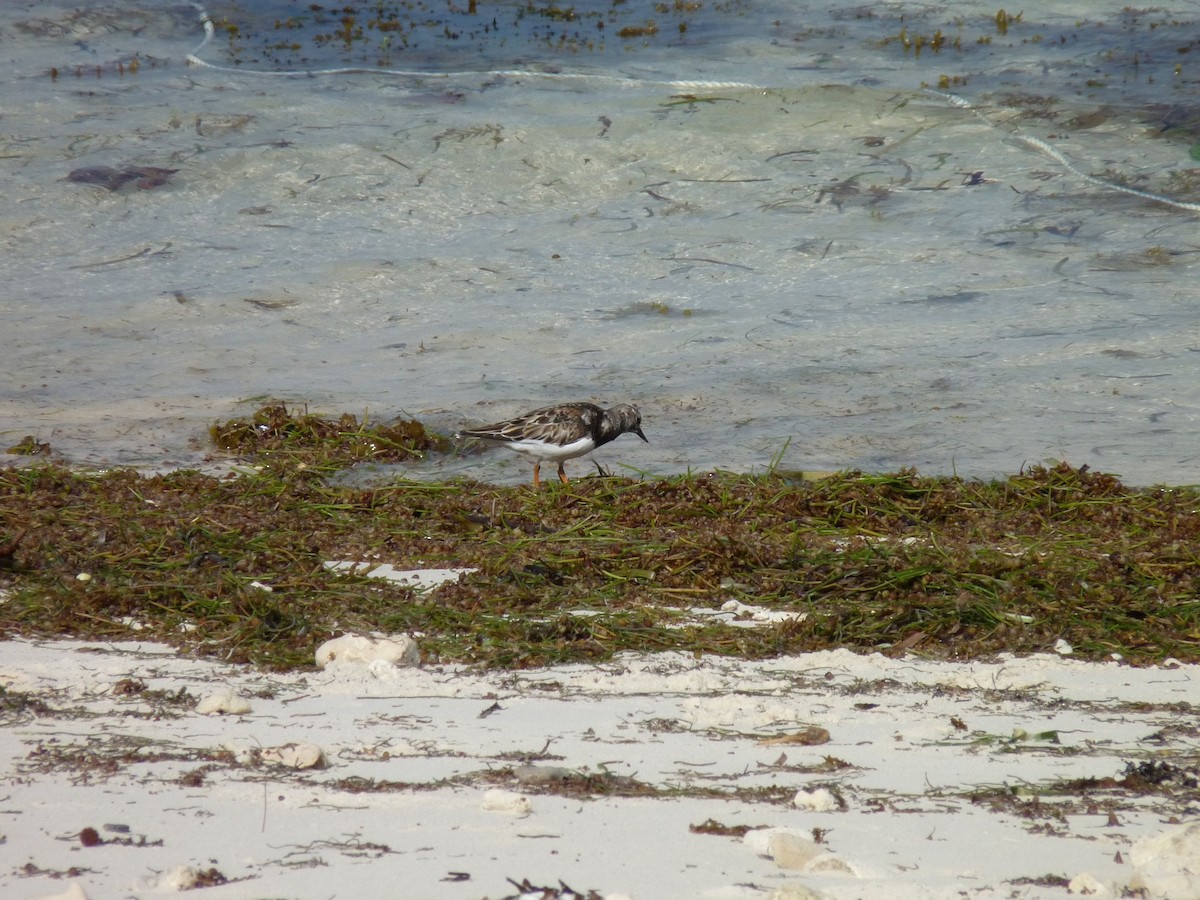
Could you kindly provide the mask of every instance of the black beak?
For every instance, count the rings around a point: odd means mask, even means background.
[[[635,435],[636,433],[643,441],[648,443],[648,440],[643,433],[640,427],[639,427],[634,430]]]

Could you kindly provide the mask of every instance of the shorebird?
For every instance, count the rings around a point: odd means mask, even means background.
[[[455,437],[473,437],[502,445],[512,450],[534,458],[533,485],[539,487],[540,464],[544,461],[557,462],[558,477],[564,485],[569,482],[564,470],[565,460],[582,456],[626,433],[633,433],[648,443],[641,429],[641,417],[638,408],[628,404],[618,404],[606,410],[592,403],[579,402],[548,406],[502,422],[460,431]]]

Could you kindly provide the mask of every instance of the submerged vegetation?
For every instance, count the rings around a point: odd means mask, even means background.
[[[1069,467],[1035,468],[993,483],[921,475],[843,473],[808,483],[775,471],[759,477],[716,472],[647,480],[599,477],[538,490],[463,482],[335,486],[325,477],[341,465],[448,449],[445,441],[414,422],[388,426],[292,414],[269,406],[250,420],[213,426],[216,441],[259,465],[223,479],[189,470],[146,477],[128,469],[93,474],[38,460],[0,473],[0,635],[163,640],[195,653],[280,667],[309,666],[319,643],[344,631],[416,633],[425,659],[504,667],[604,660],[621,651],[675,651],[755,658],[835,647],[958,658],[1071,649],[1080,659],[1122,657],[1132,662],[1200,659],[1200,496],[1194,489],[1130,489],[1111,476]],[[383,561],[399,568],[474,567],[476,571],[424,595],[397,583],[329,571],[326,561]],[[743,617],[748,607],[786,616],[752,626],[711,614],[732,600]]]

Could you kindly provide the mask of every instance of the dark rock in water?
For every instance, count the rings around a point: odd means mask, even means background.
[[[78,183],[96,185],[115,192],[132,180],[141,189],[146,190],[168,183],[169,177],[179,170],[147,166],[124,166],[118,169],[110,166],[90,166],[73,170],[67,175],[67,180]]]

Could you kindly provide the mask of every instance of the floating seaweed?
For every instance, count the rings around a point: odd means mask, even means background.
[[[22,440],[15,444],[8,447],[5,453],[16,455],[25,455],[29,456],[40,455],[49,455],[51,451],[51,447],[49,443],[37,441],[32,435],[26,435]]]
[[[168,183],[170,176],[179,171],[178,169],[169,169],[150,166],[125,166],[118,168],[107,166],[90,166],[71,170],[66,179],[72,182],[99,186],[115,192],[130,182],[135,182],[137,187],[142,190],[148,190]]]

